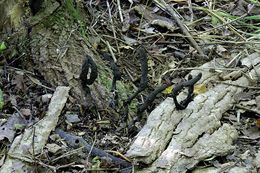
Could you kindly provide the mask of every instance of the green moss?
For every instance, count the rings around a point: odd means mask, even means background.
[[[81,16],[81,11],[77,2],[74,6],[74,1],[72,0],[66,0],[65,4],[65,8],[72,17],[78,21],[82,22],[84,21],[82,15]]]
[[[102,63],[98,65],[99,74],[98,79],[98,83],[99,83],[106,88],[108,93],[110,92],[112,85],[112,78],[113,78],[111,70],[103,64]],[[128,97],[134,93],[133,88],[129,85],[121,81],[117,81],[117,89],[119,97],[119,104],[120,108],[123,104],[123,100],[124,102]],[[138,104],[135,98],[129,106],[129,112],[135,112],[137,104]]]
[[[84,39],[86,44],[88,45],[89,40],[88,39],[88,35],[86,31],[86,26],[84,14],[81,10],[81,8],[77,2],[75,5],[73,0],[66,0],[64,6],[60,8],[47,18],[46,19],[43,23],[46,28],[55,26],[56,25],[59,27],[65,27],[63,26],[69,27],[75,25],[75,21],[79,26],[79,30],[80,34]],[[97,78],[98,83],[102,85],[106,89],[106,93],[109,95],[112,85],[112,78],[113,78],[112,74],[111,69],[104,64],[101,59],[98,58],[96,61],[97,61],[98,69],[98,80]],[[122,106],[124,100],[125,101],[133,92],[133,88],[128,84],[121,82],[123,81],[118,81],[117,84],[117,88],[119,96],[120,102],[120,106]],[[133,112],[136,108],[137,102],[138,101],[134,100],[129,107],[129,112]]]
[[[47,28],[51,27],[55,25],[62,26],[71,26],[75,24],[75,22],[79,24],[79,30],[82,37],[83,35],[84,39],[86,35],[85,27],[84,18],[81,11],[79,5],[78,7],[78,3],[75,5],[73,4],[73,0],[66,0],[64,5],[57,10],[56,12],[51,15],[50,15],[42,22],[46,28]]]
[[[85,38],[87,35],[85,28],[86,28],[83,15],[82,14],[81,8],[79,6],[79,2],[76,2],[75,5],[73,0],[66,0],[65,4],[65,8],[67,12],[68,12],[70,16],[72,16],[75,21],[76,19],[76,21],[79,25],[79,30],[82,36]]]

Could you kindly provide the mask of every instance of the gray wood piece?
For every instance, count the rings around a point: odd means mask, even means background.
[[[127,156],[138,162],[152,165],[144,171],[148,172],[157,172],[162,171],[178,173],[179,172],[186,172],[186,170],[194,167],[199,161],[209,157],[226,154],[232,150],[232,141],[236,140],[235,130],[234,128],[221,126],[220,118],[221,120],[223,113],[232,108],[235,102],[233,97],[236,93],[241,92],[243,88],[231,85],[221,84],[213,84],[209,81],[218,81],[218,77],[216,73],[210,73],[208,67],[220,67],[221,61],[217,60],[205,64],[200,67],[201,70],[193,70],[190,74],[195,75],[201,72],[202,74],[202,78],[198,83],[208,84],[208,89],[205,93],[197,95],[185,110],[179,111],[175,109],[175,106],[171,98],[168,98],[159,105],[156,109],[151,112],[143,129],[139,132],[127,153]],[[255,53],[243,59],[242,63],[249,67],[253,65],[255,68],[249,72],[251,77],[256,77],[256,70],[259,75],[260,71],[259,65],[260,61],[259,54]],[[245,75],[234,81],[225,81],[235,85],[250,86],[250,82]],[[212,134],[218,133],[217,129],[222,129],[223,133],[222,145],[216,140],[209,135]],[[192,148],[192,152],[197,153],[195,160],[187,159],[194,156],[187,156],[186,152],[188,148]],[[196,145],[201,139],[208,142],[205,146],[201,142],[200,146],[205,148],[202,150]],[[226,134],[225,128],[228,128],[233,135]],[[207,136],[209,141],[205,140],[205,136]],[[217,145],[221,145],[220,149]],[[187,164],[187,167],[183,166]],[[188,158],[183,158],[184,156]]]

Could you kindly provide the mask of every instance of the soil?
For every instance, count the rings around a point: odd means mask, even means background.
[[[135,9],[130,8],[129,2],[122,2],[124,21],[120,22],[119,12],[115,1],[107,1],[112,5],[108,8],[106,2],[100,1],[91,2],[85,1],[75,2],[71,0],[66,3],[54,0],[41,4],[40,10],[34,9],[30,14],[30,6],[26,5],[21,8],[25,11],[20,26],[13,26],[9,23],[4,26],[0,25],[1,33],[0,43],[4,41],[7,47],[4,51],[0,51],[0,59],[1,65],[0,72],[2,76],[0,86],[3,93],[4,105],[1,112],[1,126],[15,113],[19,113],[27,122],[25,126],[28,127],[42,119],[47,111],[51,96],[58,86],[70,86],[69,97],[62,111],[57,127],[66,131],[82,137],[90,144],[94,143],[95,147],[124,154],[129,149],[137,134],[145,124],[150,112],[154,109],[169,96],[169,92],[159,93],[154,101],[150,104],[148,108],[138,119],[130,129],[127,124],[137,117],[137,108],[155,88],[170,81],[175,84],[181,81],[190,72],[190,68],[194,68],[216,58],[222,58],[226,62],[230,62],[233,56],[243,49],[247,49],[249,55],[255,51],[259,45],[231,44],[227,41],[224,46],[221,42],[210,40],[203,40],[194,36],[198,44],[208,57],[207,59],[199,54],[191,45],[182,32],[174,22],[167,22],[172,17],[152,3],[146,9],[149,14],[140,15],[140,9],[146,5],[134,2]],[[253,167],[251,163],[256,158],[259,151],[259,112],[253,110],[260,104],[253,102],[254,107],[249,107],[245,110],[232,108],[224,113],[221,122],[231,124],[235,127],[239,135],[234,152],[221,156],[199,162],[196,168],[215,166],[219,167],[226,163],[235,162],[244,167]],[[86,158],[84,154],[64,158],[58,163],[49,162],[72,149],[50,137],[48,143],[56,143],[64,148],[60,152],[52,153],[46,150],[46,156],[42,158],[43,163],[56,167],[74,162],[73,166],[59,169],[58,172],[79,172],[83,170],[98,170],[109,171],[114,167],[96,158]],[[127,99],[138,90],[142,72],[139,60],[135,55],[140,45],[144,46],[148,57],[148,87],[129,104],[127,118],[125,119],[124,104]],[[86,89],[79,78],[86,55],[92,57],[98,68],[98,76],[93,85],[88,86],[90,93],[86,93]],[[113,51],[122,77],[117,83],[118,103],[117,108],[111,108],[111,100],[115,101],[115,94],[111,92],[113,76],[114,76],[110,61],[104,58],[104,53],[111,54]],[[179,7],[185,21],[190,16],[186,5],[174,1],[173,6]],[[206,22],[199,25],[187,25],[199,31],[204,31],[211,27],[211,23]],[[12,142],[6,140],[1,146],[1,157],[4,158]],[[256,100],[259,96],[259,90],[250,90],[246,91],[252,94],[243,100],[245,101]],[[197,20],[206,16],[204,12],[196,9],[194,13]],[[65,117],[69,114],[78,117],[80,121],[72,122]],[[15,136],[22,134],[24,129],[16,131]],[[230,30],[225,32],[231,40],[232,35]],[[236,122],[238,111],[241,117],[240,122]],[[224,9],[224,4],[218,4],[218,8]],[[157,23],[159,18],[167,23]],[[259,81],[255,81],[255,86],[259,88]],[[157,31],[150,35],[149,30]],[[250,169],[257,172],[257,167]],[[194,2],[197,6],[202,2]],[[169,29],[173,24],[176,28]],[[170,69],[183,69],[170,71]]]

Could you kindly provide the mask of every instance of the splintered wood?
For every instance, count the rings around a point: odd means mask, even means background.
[[[138,171],[143,172],[164,172],[183,173],[195,167],[197,163],[207,158],[226,155],[234,149],[233,143],[237,138],[237,132],[235,128],[228,124],[222,125],[220,121],[224,112],[232,108],[235,102],[233,97],[237,93],[242,91],[244,87],[250,86],[250,82],[255,79],[260,72],[260,58],[259,54],[255,53],[242,60],[242,64],[248,67],[249,70],[241,77],[234,81],[225,81],[225,83],[215,82],[219,80],[218,73],[208,70],[214,68],[224,68],[219,65],[225,63],[220,60],[215,60],[201,66],[198,70],[194,70],[189,73],[194,76],[201,72],[203,76],[198,83],[208,85],[206,93],[198,94],[185,110],[176,110],[172,99],[168,98],[159,105],[156,109],[152,111],[147,120],[146,124],[137,136],[126,155],[131,158],[137,163],[144,163],[149,165],[149,167]],[[180,93],[180,97],[184,97],[184,93]]]

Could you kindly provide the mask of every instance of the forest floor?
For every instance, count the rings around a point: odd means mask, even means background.
[[[71,136],[58,131],[52,133],[46,140],[46,144],[40,154],[33,156],[33,172],[41,172],[43,168],[55,172],[71,172],[98,171],[103,172],[132,171],[118,169],[127,166],[118,164],[98,157],[90,157],[90,152],[85,153],[69,147],[76,145],[69,140],[61,141],[56,134],[74,139],[79,139],[81,146],[90,144],[91,150],[99,148],[102,156],[103,151],[119,158],[126,162],[130,161],[124,155],[132,143],[137,133],[142,129],[150,113],[154,109],[171,94],[175,84],[181,82],[190,71],[206,63],[216,59],[221,59],[226,63],[220,64],[221,68],[213,70],[217,75],[229,71],[240,71],[241,59],[255,53],[259,53],[260,37],[260,2],[243,0],[235,1],[200,1],[172,0],[164,4],[164,0],[152,1],[93,1],[75,2],[71,0],[59,6],[66,6],[68,14],[73,20],[73,29],[67,33],[68,39],[73,36],[73,32],[78,33],[77,41],[85,41],[92,54],[101,56],[98,60],[93,58],[97,64],[104,64],[110,74],[104,73],[97,78],[101,84],[104,79],[102,75],[107,75],[110,80],[104,95],[108,97],[103,100],[103,90],[94,92],[102,95],[101,97],[91,94],[97,102],[109,102],[110,108],[85,105],[75,97],[67,95],[65,88],[63,95],[57,95],[59,101],[53,103],[61,106],[62,111],[58,113],[62,115],[54,128],[62,129],[76,136]],[[70,83],[63,81],[62,77],[52,78],[53,82],[48,80],[48,71],[43,71],[45,64],[40,65],[29,60],[30,58],[35,57],[33,47],[26,47],[33,43],[30,39],[23,42],[11,42],[16,45],[9,44],[6,40],[0,38],[0,72],[2,76],[0,86],[0,139],[1,143],[0,166],[4,165],[9,149],[15,138],[25,133],[25,129],[31,127],[44,118],[51,110],[52,97],[58,85]],[[227,155],[209,159],[199,163],[196,167],[203,167],[218,166],[231,161],[236,162],[249,169],[259,171],[260,166],[259,159],[260,140],[260,75],[251,86],[245,89],[235,97],[237,104],[223,114],[221,122],[232,124],[238,132],[239,136],[235,143],[237,149]],[[138,114],[138,108],[155,88],[168,84],[162,92],[157,93],[156,97],[141,114]],[[120,76],[119,97],[113,87],[112,81],[116,74],[115,65],[119,70]],[[197,94],[208,91],[205,85],[195,88]],[[125,109],[125,102],[139,90],[138,94]],[[3,38],[7,38],[11,33],[3,33]],[[60,58],[67,53],[61,49]],[[258,167],[253,164],[258,156]],[[220,81],[232,80],[222,77]],[[67,104],[62,105],[63,98]],[[39,31],[35,28],[34,35]],[[98,66],[99,71],[104,66]],[[39,52],[44,52],[44,47]],[[52,45],[45,43],[47,47]],[[145,82],[145,88],[141,87]],[[14,165],[18,169],[20,165]],[[82,67],[80,63],[78,70]],[[143,55],[146,59],[142,60]],[[129,123],[135,120],[133,124]],[[141,167],[146,165],[137,165]]]

